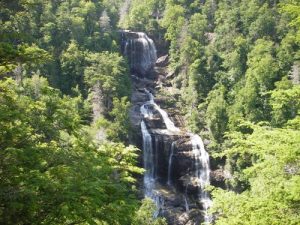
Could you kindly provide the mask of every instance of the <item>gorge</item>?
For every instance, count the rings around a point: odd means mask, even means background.
[[[153,199],[156,204],[157,208],[156,216],[162,216],[167,218],[169,224],[199,224],[202,222],[209,225],[212,221],[212,216],[207,213],[212,203],[210,199],[209,194],[205,189],[210,183],[210,169],[209,156],[205,149],[204,144],[200,136],[190,133],[179,120],[180,116],[176,115],[169,116],[168,112],[160,107],[154,94],[160,89],[154,86],[157,81],[158,73],[164,69],[156,63],[157,58],[155,44],[145,33],[128,31],[121,32],[123,48],[123,54],[127,56],[133,74],[132,79],[134,86],[132,97],[131,121],[136,131],[136,145],[142,149],[143,159],[143,166],[145,170],[143,181],[144,196]],[[162,61],[161,57],[158,61]]]
[[[228,1],[202,0],[73,0],[64,1],[17,0],[0,2],[0,225],[204,225],[300,225],[300,0],[232,0]]]

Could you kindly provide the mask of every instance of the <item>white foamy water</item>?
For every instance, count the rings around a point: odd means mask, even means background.
[[[169,156],[168,165],[168,178],[167,183],[170,187],[172,184],[171,178],[172,172],[172,162],[174,153],[175,143],[176,142],[172,142],[172,143]]]
[[[206,151],[204,145],[204,144],[200,136],[193,134],[191,137],[191,141],[193,149],[192,150],[195,160],[195,176],[197,177],[200,184],[201,191],[199,196],[204,210],[204,221],[206,225],[210,224],[212,221],[212,216],[208,214],[208,209],[211,207],[212,203],[211,198],[210,200],[209,194],[205,189],[206,186],[210,184],[210,172],[209,155]]]
[[[175,125],[169,117],[166,111],[162,109],[155,103],[153,94],[146,89],[145,90],[145,91],[149,97],[149,104],[152,104],[157,111],[161,114],[163,121],[165,124],[167,129],[174,132],[180,132],[180,129],[177,127]]]

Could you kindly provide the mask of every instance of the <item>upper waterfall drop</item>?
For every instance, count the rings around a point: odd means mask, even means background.
[[[153,40],[148,37],[145,33],[141,32],[134,32],[126,30],[122,31],[122,51],[124,55],[126,55],[129,61],[131,70],[143,76],[145,76],[154,66],[156,62],[157,58],[156,48],[154,43]]]

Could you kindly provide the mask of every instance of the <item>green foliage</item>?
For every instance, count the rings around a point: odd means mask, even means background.
[[[39,65],[44,64],[48,61],[51,60],[51,57],[45,50],[41,49],[35,45],[30,46],[26,44],[22,45],[14,46],[12,44],[5,42],[0,42],[0,74],[5,74],[8,72],[12,71],[14,69],[19,65],[25,64],[28,66],[35,66]]]
[[[299,85],[295,86],[292,86],[290,81],[285,79],[281,81],[276,83],[277,89],[271,92],[271,96],[270,103],[272,107],[272,121],[274,125],[278,126],[282,126],[287,123],[287,121],[295,118],[300,112],[300,87]]]
[[[84,71],[85,80],[89,87],[93,87],[95,85],[99,85],[103,95],[106,100],[110,100],[114,97],[130,96],[129,95],[131,91],[130,88],[130,82],[128,74],[128,68],[126,65],[123,57],[116,53],[103,52],[99,53],[88,54],[86,59],[88,64]]]
[[[65,80],[64,85],[63,87],[65,91],[69,90],[77,85],[80,85],[80,89],[84,94],[84,80],[83,80],[85,61],[85,54],[84,52],[80,50],[78,45],[73,39],[65,51],[63,51],[60,57],[60,61],[62,74],[62,80]]]
[[[234,177],[249,182],[249,189],[238,194],[231,191],[217,189],[213,191],[213,196],[215,200],[213,210],[218,216],[217,224],[243,224],[246,220],[248,224],[298,224],[300,219],[298,214],[299,206],[299,162],[300,156],[299,152],[300,136],[299,130],[253,126],[253,133],[249,135],[234,134],[230,135],[232,146],[224,152],[231,162],[234,173]],[[245,164],[239,170],[235,170],[238,162],[236,159],[242,160],[242,155],[249,155],[244,163],[239,162],[240,165]]]
[[[206,121],[213,139],[220,144],[223,140],[223,135],[225,131],[226,131],[228,118],[226,110],[226,102],[224,98],[225,92],[224,94],[225,89],[224,86],[222,86],[210,92],[209,95],[208,99],[209,103],[208,103],[206,115],[207,115]]]
[[[125,18],[120,20],[119,26],[126,29],[130,29],[140,31],[144,31],[152,35],[158,36],[160,36],[156,34],[160,32],[160,28],[158,24],[158,19],[162,13],[164,9],[165,4],[165,0],[146,0],[132,0],[134,1],[130,1],[130,5],[128,9],[128,13],[123,17]]]
[[[113,143],[103,143],[97,147],[85,132],[82,126],[79,111],[81,101],[80,97],[71,98],[67,96],[62,96],[58,90],[50,87],[45,79],[36,75],[31,79],[25,79],[22,86],[18,86],[10,79],[0,82],[0,99],[1,103],[0,110],[0,144],[1,148],[0,161],[1,178],[0,191],[0,204],[1,224],[70,224],[74,223],[87,224],[129,224],[138,203],[136,198],[134,185],[135,179],[133,175],[143,171],[136,166],[137,154],[137,149],[131,146],[126,148],[123,144]]]
[[[296,39],[299,45],[300,39],[300,28],[299,30],[300,24],[300,5],[298,1],[288,1],[285,5],[284,3],[280,6],[282,6],[282,11],[287,13],[292,17],[292,21],[290,23],[291,26],[296,28]]]
[[[105,130],[106,136],[108,140],[117,141],[127,141],[130,136],[132,131],[131,128],[130,120],[129,115],[130,102],[128,101],[127,97],[123,97],[119,100],[118,98],[114,98],[113,101],[113,107],[109,115],[111,118],[111,120],[106,119],[102,117],[97,121],[97,125],[101,128],[105,128]]]
[[[165,225],[167,224],[164,218],[154,218],[153,216],[156,210],[156,207],[154,202],[153,201],[153,200],[146,198],[147,199],[143,199],[142,204],[139,209],[135,214],[132,225]]]
[[[185,21],[184,16],[185,8],[179,5],[174,5],[170,3],[170,5],[167,5],[164,17],[161,23],[162,26],[167,29],[166,35],[165,36],[167,40],[174,41],[178,38],[183,26]]]
[[[16,1],[13,3],[2,3],[1,12],[3,16],[1,20],[0,39],[1,73],[11,72],[16,66],[20,66],[30,72],[39,70],[49,78],[51,85],[59,88],[65,93],[71,94],[71,89],[78,85],[83,95],[86,95],[86,88],[83,81],[83,72],[85,65],[84,58],[85,52],[91,51],[96,52],[107,50],[112,51],[118,51],[116,44],[117,37],[115,32],[110,29],[104,29],[101,21],[101,17],[106,9],[110,12],[106,14],[106,19],[110,22],[110,16],[115,17],[116,11],[111,13],[109,5],[105,9],[101,2],[91,1],[74,0],[66,2],[59,2],[51,1],[45,2],[38,0],[32,1]],[[116,20],[113,24],[109,24],[110,28],[116,28]],[[42,67],[41,68],[41,64],[46,64]]]
[[[255,77],[260,87],[260,91],[262,92],[269,89],[273,88],[273,84],[276,79],[276,77],[278,69],[277,63],[273,56],[273,51],[274,47],[272,42],[260,39],[255,42],[255,43],[254,47],[250,53],[248,55],[248,60],[247,64],[248,66],[248,70],[246,73],[246,78],[251,77]]]

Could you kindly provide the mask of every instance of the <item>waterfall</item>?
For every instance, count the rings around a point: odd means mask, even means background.
[[[127,56],[129,60],[131,70],[138,72],[140,74],[145,76],[147,72],[151,69],[152,69],[155,64],[157,59],[157,55],[155,45],[152,39],[149,38],[145,33],[141,32],[134,32],[128,31],[124,30],[126,31],[122,31],[122,37],[124,41],[122,49],[123,49],[123,54]]]
[[[141,124],[141,128],[143,139],[143,152],[144,168],[146,171],[144,175],[144,180],[145,196],[150,198],[154,200],[158,209],[154,216],[157,217],[164,203],[164,199],[156,193],[154,192],[155,184],[155,180],[157,176],[158,162],[158,149],[159,145],[157,137],[154,138],[155,143],[155,148],[153,148],[152,143],[152,138],[150,133],[146,126],[145,119],[151,119],[153,116],[153,109],[159,111],[168,130],[173,131],[179,131],[179,128],[175,127],[174,123],[170,119],[165,111],[161,109],[154,101],[154,96],[146,88],[145,91],[150,99],[140,107],[140,111],[143,117]],[[170,176],[171,172],[172,156],[169,163],[169,172],[170,174],[168,179],[172,180]],[[171,151],[174,152],[175,143],[173,143],[171,147]]]
[[[155,168],[156,164],[154,159],[154,155],[152,143],[152,139],[151,135],[148,130],[144,121],[143,119],[141,123],[141,128],[143,139],[143,151],[144,169],[146,170],[144,174],[144,189],[145,197],[151,198],[155,203],[157,208],[157,209],[154,213],[153,217],[156,218],[159,214],[163,204],[164,204],[164,199],[156,193],[154,192],[156,175]]]
[[[155,178],[154,169],[152,140],[151,136],[148,130],[144,121],[142,121],[141,124],[141,129],[143,137],[143,151],[144,169],[146,170],[144,176],[144,180],[145,196],[151,198],[152,196],[152,190],[154,186],[154,182]]]
[[[170,187],[172,184],[171,178],[172,172],[172,160],[174,152],[175,144],[175,142],[172,142],[171,149],[170,148],[170,153],[168,163],[168,178],[167,183]]]
[[[145,196],[153,199],[153,193],[152,191],[154,187],[155,179],[155,165],[156,165],[154,157],[154,149],[152,145],[152,139],[151,135],[148,130],[145,122],[144,119],[148,118],[152,118],[152,112],[150,108],[149,107],[151,103],[151,100],[146,102],[140,107],[141,116],[142,114],[143,118],[143,119],[141,123],[141,128],[143,139],[143,153],[144,169],[146,170],[144,176],[144,180]]]
[[[189,206],[187,198],[187,191],[188,185],[186,185],[184,198],[185,204],[185,209],[187,213],[189,210]]]
[[[159,107],[154,101],[154,96],[146,88],[145,91],[150,99],[140,107],[140,111],[143,117],[141,124],[141,129],[143,137],[143,141],[144,163],[144,168],[146,172],[144,176],[145,195],[149,198],[151,194],[147,191],[151,188],[153,188],[154,182],[157,174],[158,160],[158,140],[159,139],[155,138],[155,155],[154,153],[154,149],[152,145],[152,139],[150,134],[146,126],[144,119],[146,118],[151,119],[153,116],[153,109],[149,106],[153,106],[157,111],[159,111],[168,130],[173,131],[181,131],[174,124],[168,116],[166,112]],[[171,182],[171,167],[173,154],[175,143],[172,142],[170,159],[169,160],[168,183]]]
[[[197,201],[201,201],[205,224],[207,225],[212,222],[212,216],[207,212],[212,203],[208,192],[204,189],[210,182],[210,176],[209,155],[205,150],[204,145],[201,139],[198,135],[191,134],[179,129],[170,118],[166,111],[161,108],[155,101],[153,94],[144,87],[150,86],[153,77],[149,72],[154,66],[157,60],[156,49],[154,43],[145,33],[126,31],[121,31],[122,39],[122,52],[128,59],[131,69],[134,73],[132,81],[136,83],[135,91],[137,95],[135,106],[139,106],[142,118],[141,125],[141,129],[143,140],[143,157],[145,173],[144,176],[144,196],[150,198],[156,203],[157,210],[153,216],[156,217],[160,215],[164,215],[164,210],[173,211],[174,215],[178,213],[177,208],[172,205],[178,194],[181,199],[180,204],[182,207],[182,211],[189,213],[190,209],[194,202],[194,198],[189,198],[188,185],[192,185],[192,193],[193,195],[195,183],[184,184],[189,180],[190,172],[195,169],[194,177],[197,177],[198,188],[198,197]],[[141,88],[144,88],[144,92],[149,99],[140,106],[140,99],[144,96],[139,96]],[[192,154],[188,154],[190,149],[184,147],[186,143],[185,137],[191,136]],[[169,140],[173,140],[169,150],[169,156],[164,148],[165,144],[161,144],[161,140],[169,143]],[[178,160],[174,160],[175,143],[177,143],[176,148],[180,153],[179,160],[182,156],[183,161]],[[184,180],[175,181],[171,176],[184,177]],[[181,191],[177,188],[185,185],[185,192],[183,196]],[[140,115],[136,115],[131,118],[134,120]],[[168,165],[159,165],[162,163],[168,163]],[[167,174],[161,169],[167,169]],[[180,137],[184,137],[181,143]],[[164,136],[169,136],[166,140]]]
[[[143,68],[145,68],[146,71],[153,67],[157,59],[156,49],[154,44],[153,40],[148,37],[145,33],[139,32],[138,33],[139,38],[136,40],[140,43],[142,43],[143,49],[142,47],[143,54],[142,52],[142,57],[141,64]]]
[[[185,209],[187,213],[189,211],[189,207],[187,199],[187,198],[186,194],[184,197],[185,203]]]
[[[203,142],[200,136],[194,134],[191,138],[191,141],[193,149],[193,154],[195,158],[195,175],[198,179],[198,181],[200,184],[201,191],[200,192],[200,199],[203,206],[204,212],[204,216],[205,224],[210,224],[212,220],[212,216],[208,214],[208,210],[212,204],[212,202],[207,191],[205,189],[206,186],[210,184],[210,173],[209,156],[205,149]]]
[[[159,141],[159,136],[154,136],[155,140],[155,164],[154,169],[155,167],[155,177],[157,177],[158,173],[158,157],[159,151],[158,153],[159,147],[159,143],[160,139]]]
[[[178,132],[180,132],[180,129],[174,125],[174,124],[169,117],[166,111],[162,109],[154,102],[154,98],[153,94],[146,89],[145,90],[145,91],[149,97],[150,101],[148,102],[153,105],[155,109],[159,112],[162,117],[163,121],[164,122],[166,126],[169,131]]]

